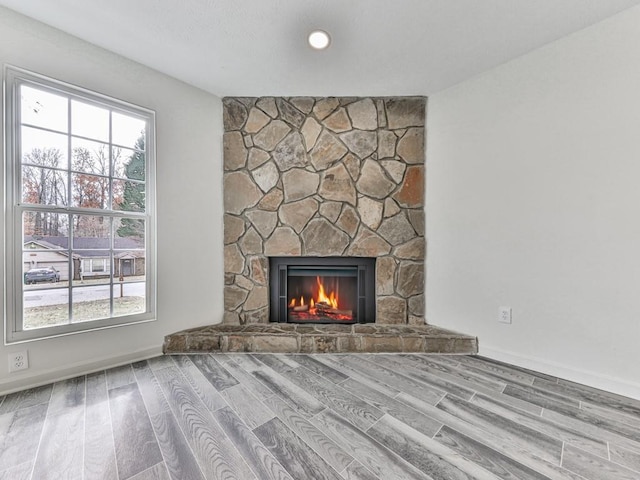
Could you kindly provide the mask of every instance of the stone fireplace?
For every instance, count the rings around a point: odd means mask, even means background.
[[[372,259],[375,263],[369,307],[351,308],[327,307],[335,311],[366,311],[368,320],[383,324],[424,324],[424,265],[425,249],[424,226],[424,132],[426,99],[422,97],[349,98],[282,97],[240,98],[224,98],[224,162],[225,324],[266,323],[274,319],[272,311],[281,300],[270,294],[270,263],[275,258],[307,258],[321,261],[347,257]]]

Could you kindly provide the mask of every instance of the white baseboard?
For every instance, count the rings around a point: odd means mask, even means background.
[[[488,347],[480,345],[479,351],[479,355],[553,376],[635,399],[640,400],[640,384],[622,379],[605,375],[601,375],[588,371],[557,363],[532,357],[524,356],[515,352],[511,352],[492,347]]]
[[[112,356],[108,356],[75,363],[60,369],[51,369],[38,372],[32,375],[24,375],[18,378],[13,378],[0,381],[0,395],[4,395],[9,393],[39,386],[110,368],[151,358],[162,354],[162,346],[156,346],[143,349],[124,355]]]

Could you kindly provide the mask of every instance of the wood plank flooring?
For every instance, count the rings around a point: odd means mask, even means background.
[[[581,480],[640,480],[640,402],[620,396],[479,357],[412,354],[369,355],[365,354],[310,355],[246,354],[164,356],[0,397],[0,480],[97,479],[120,480],[405,480],[540,479]]]

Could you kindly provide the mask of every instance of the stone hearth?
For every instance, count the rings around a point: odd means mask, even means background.
[[[262,98],[224,98],[224,228],[225,258],[224,323],[237,325],[267,323],[269,318],[268,256],[339,256],[376,257],[376,324],[424,324],[424,265],[425,249],[424,226],[424,134],[426,99],[421,97],[366,98],[264,97]]]

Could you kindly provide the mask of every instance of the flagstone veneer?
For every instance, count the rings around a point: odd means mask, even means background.
[[[426,99],[422,97],[349,98],[280,97],[245,98],[224,98],[224,161],[225,323],[244,324],[269,322],[267,257],[272,256],[343,256],[376,257],[376,323],[424,324],[424,203],[425,117]]]

